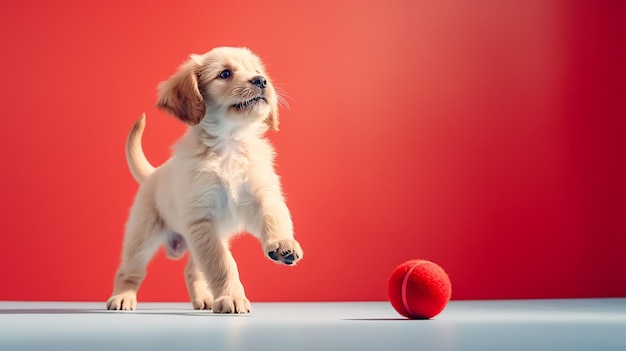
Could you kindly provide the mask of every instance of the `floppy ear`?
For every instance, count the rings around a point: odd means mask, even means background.
[[[189,125],[197,125],[202,119],[206,111],[206,107],[198,85],[198,74],[200,66],[198,56],[192,55],[190,60],[181,65],[178,71],[167,80],[159,85],[159,89],[157,107],[170,113]]]
[[[276,105],[272,105],[271,111],[267,118],[265,120],[266,124],[270,127],[269,128],[275,131],[279,131],[278,124],[279,126],[278,115],[278,109]]]
[[[269,101],[270,105],[270,112],[268,116],[266,117],[265,122],[271,130],[278,131],[279,119],[278,102],[278,98],[275,98],[271,100],[273,101]],[[276,93],[273,94],[276,96]]]

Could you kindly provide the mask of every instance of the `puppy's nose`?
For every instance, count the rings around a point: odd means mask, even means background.
[[[252,78],[250,82],[259,88],[264,89],[266,86],[267,82],[265,78],[261,76],[257,76],[253,78]]]

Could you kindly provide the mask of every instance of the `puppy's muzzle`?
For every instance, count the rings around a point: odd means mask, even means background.
[[[248,97],[236,104],[231,106],[239,110],[246,110],[254,106],[258,103],[262,102],[267,103],[265,96],[265,89],[267,85],[267,81],[265,77],[261,76],[255,76],[249,81],[256,89],[249,90],[245,93]],[[253,92],[253,90],[257,90],[257,92]]]
[[[256,76],[250,80],[250,84],[251,83],[255,86],[263,90],[265,89],[267,84],[267,80],[264,77],[260,76]]]

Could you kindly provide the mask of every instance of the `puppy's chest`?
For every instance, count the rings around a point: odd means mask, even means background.
[[[248,195],[246,184],[249,180],[249,174],[250,162],[246,154],[238,152],[225,152],[221,154],[217,153],[213,153],[204,167],[204,171],[210,173],[217,182],[217,188],[227,196],[229,205],[230,206],[236,205],[245,200]]]

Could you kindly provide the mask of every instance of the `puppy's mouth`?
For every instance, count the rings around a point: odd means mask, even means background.
[[[267,101],[263,95],[259,95],[257,96],[252,98],[238,103],[232,105],[230,106],[239,110],[243,110],[248,109],[260,103],[266,103]]]

